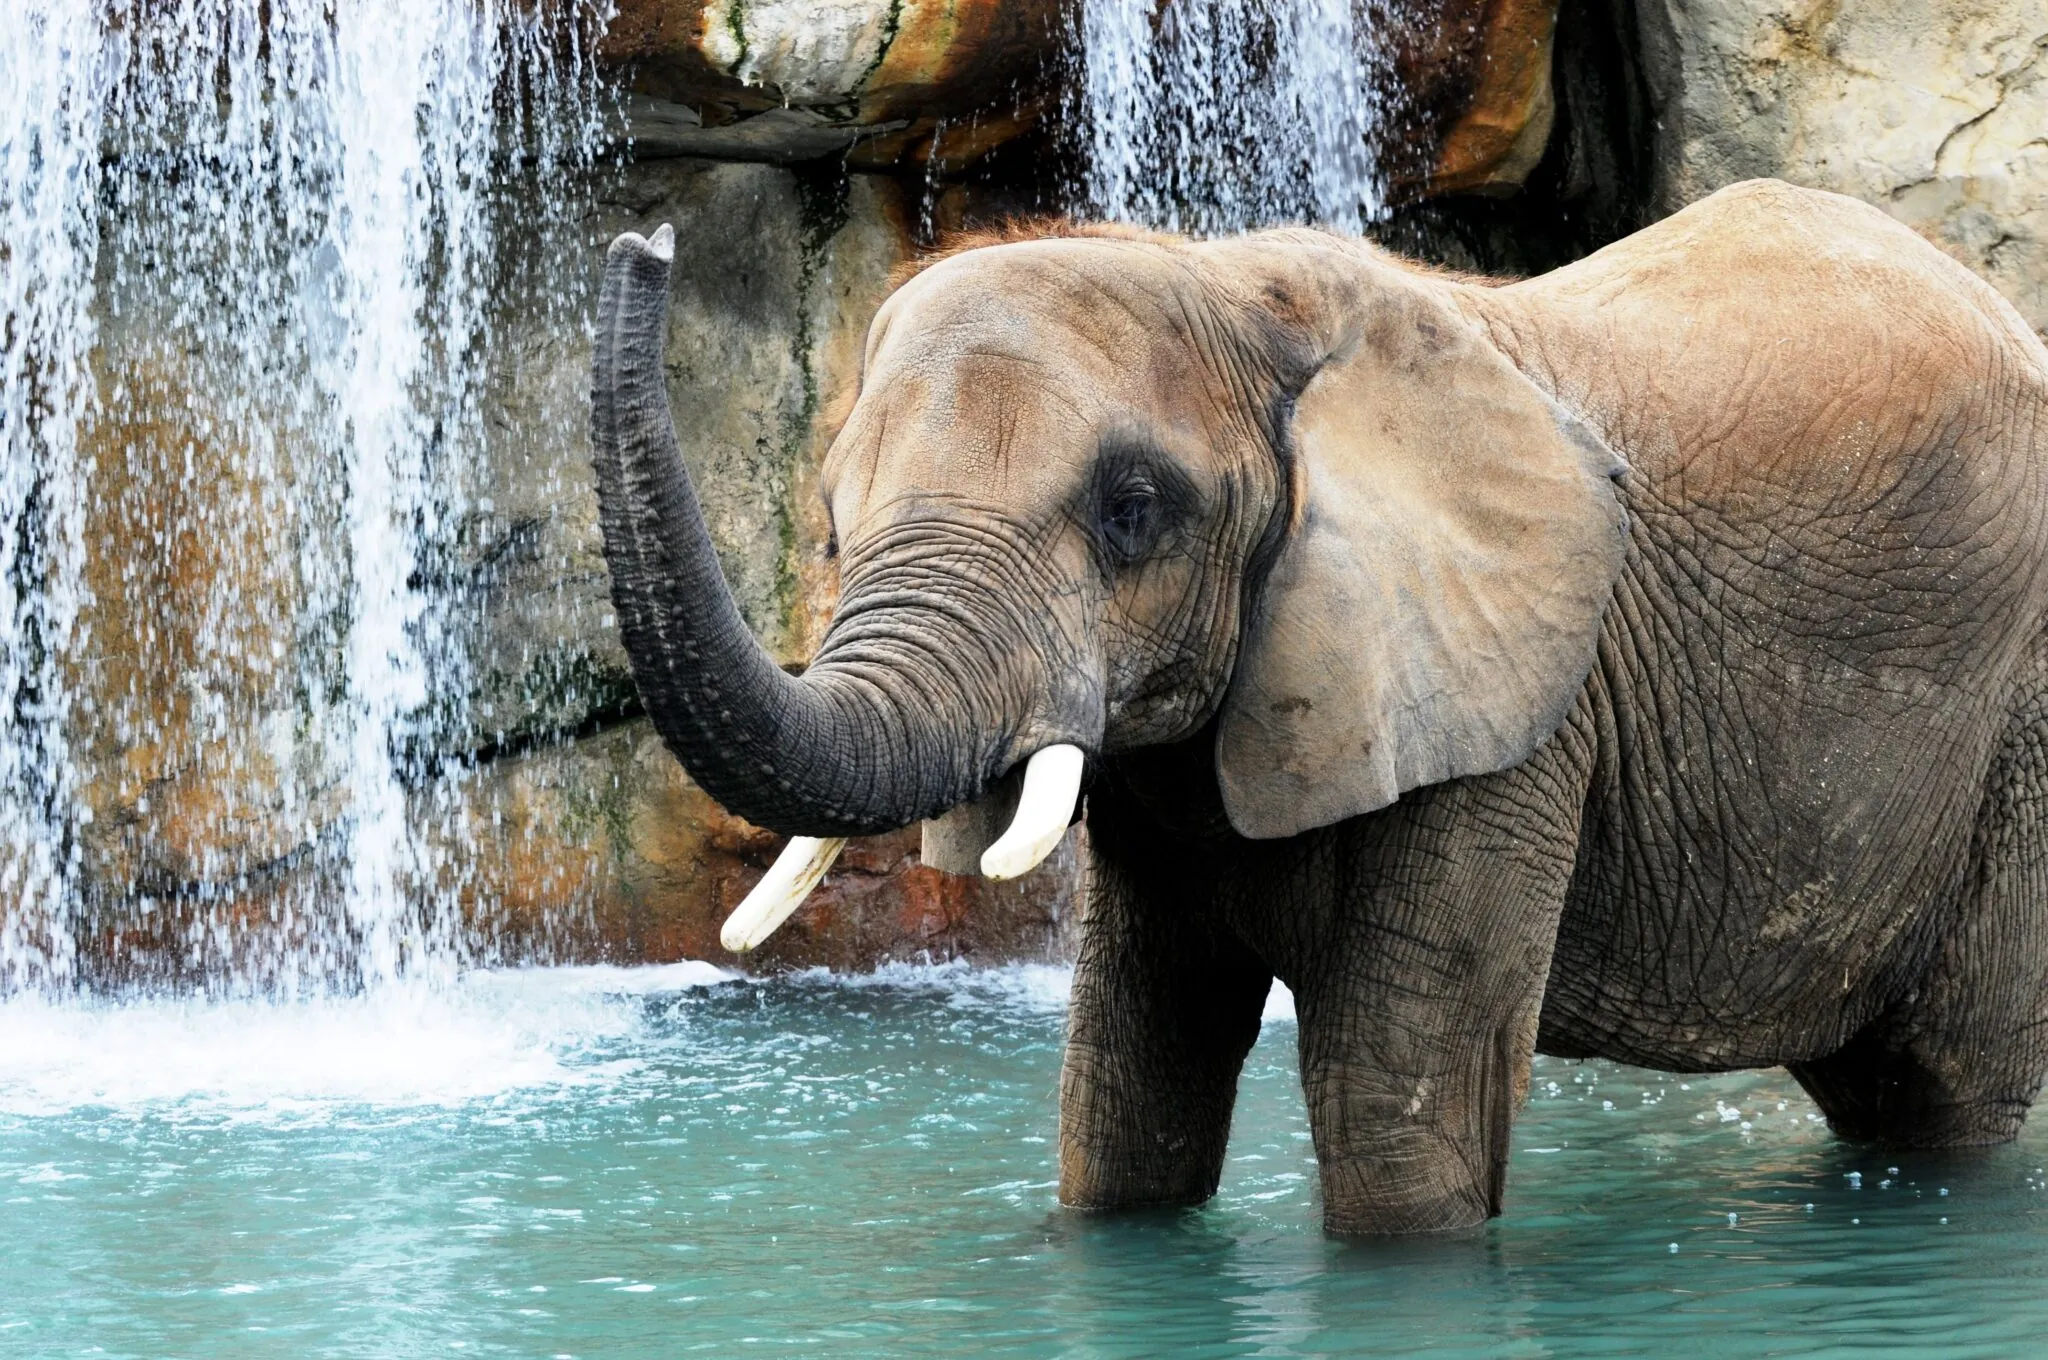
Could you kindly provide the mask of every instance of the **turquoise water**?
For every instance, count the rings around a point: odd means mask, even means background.
[[[1837,1144],[1782,1072],[1682,1081],[1605,1064],[1543,1060],[1516,1137],[1507,1216],[1483,1230],[1450,1238],[1350,1246],[1322,1238],[1285,994],[1277,995],[1247,1071],[1222,1194],[1202,1211],[1134,1217],[1071,1215],[1053,1202],[1055,1089],[1066,975],[1057,969],[903,969],[864,980],[807,976],[756,985],[688,965],[648,970],[554,970],[473,977],[451,995],[297,1006],[173,1004],[54,1008],[20,998],[0,1006],[0,1355],[658,1357],[683,1354],[1127,1356],[1350,1355],[1534,1356],[1891,1354],[1940,1356],[2040,1354],[2048,1328],[2048,1135],[1973,1156],[1883,1156]]]

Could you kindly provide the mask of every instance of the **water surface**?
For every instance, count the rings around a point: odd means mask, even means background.
[[[656,1357],[688,1353],[1074,1356],[1401,1355],[1484,1356],[2015,1355],[2048,1333],[2048,1241],[2042,1220],[2048,1135],[1972,1156],[1883,1156],[1837,1143],[1782,1072],[1683,1081],[1606,1064],[1539,1060],[1531,1103],[1516,1129],[1507,1216],[1469,1235],[1361,1246],[1324,1240],[1284,993],[1248,1065],[1221,1195],[1204,1210],[1130,1218],[1067,1214],[1054,1204],[1055,1095],[1066,973],[1053,969],[900,969],[860,980],[807,975],[758,985],[686,965],[474,975],[452,994],[289,1006],[163,1002],[61,1008],[22,998],[0,1004],[0,1355]]]

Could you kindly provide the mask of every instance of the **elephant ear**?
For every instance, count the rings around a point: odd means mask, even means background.
[[[1589,428],[1541,392],[1469,321],[1418,281],[1415,287],[1383,290],[1301,391],[1291,417],[1292,516],[1249,620],[1220,722],[1216,760],[1223,804],[1235,829],[1249,838],[1285,837],[1383,807],[1414,787],[1509,767],[1525,759],[1562,724],[1591,666],[1602,618],[1626,549],[1624,517],[1616,486],[1624,464]]]

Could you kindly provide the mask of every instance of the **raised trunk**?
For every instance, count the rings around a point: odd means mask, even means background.
[[[674,242],[665,226],[650,240],[628,233],[612,243],[608,256],[593,356],[592,439],[603,535],[621,633],[646,707],[667,745],[699,784],[731,812],[785,834],[827,837],[868,834],[900,827],[976,795],[987,776],[988,733],[976,739],[944,731],[929,707],[913,714],[892,695],[889,677],[870,668],[817,665],[801,679],[785,674],[753,637],[730,596],[677,444],[663,379],[662,355]]]

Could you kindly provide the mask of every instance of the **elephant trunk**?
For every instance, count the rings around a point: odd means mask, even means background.
[[[665,225],[650,239],[624,234],[609,248],[593,358],[592,439],[603,537],[619,626],[645,706],[670,750],[705,790],[732,813],[775,831],[798,836],[841,837],[893,830],[976,795],[993,772],[986,765],[1000,734],[948,732],[930,707],[904,701],[890,677],[869,667],[816,665],[802,677],[788,676],[754,639],[726,587],[692,484],[680,456],[662,377],[674,236]]]

